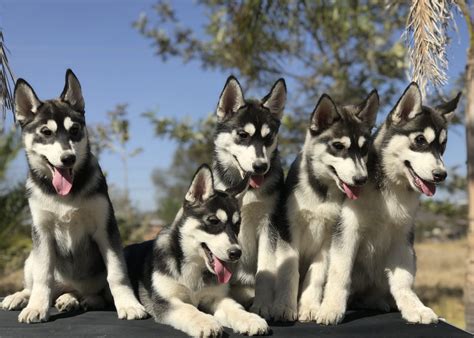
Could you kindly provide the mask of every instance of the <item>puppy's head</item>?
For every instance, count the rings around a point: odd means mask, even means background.
[[[86,157],[89,147],[84,115],[84,101],[79,81],[71,70],[67,70],[65,85],[59,99],[40,101],[32,87],[23,79],[18,80],[15,87],[15,116],[21,127],[26,154],[31,170],[35,171],[40,175],[48,178],[56,191],[60,195],[68,195],[74,185],[74,174],[81,166]]]
[[[202,165],[197,171],[186,194],[183,206],[183,218],[184,222],[181,227],[182,241],[186,243],[185,246],[198,253],[204,261],[208,270],[217,276],[218,283],[227,283],[233,274],[228,263],[239,261],[241,254],[241,248],[237,239],[240,228],[240,209],[236,195],[240,194],[248,187],[248,179],[237,187],[224,191],[215,189],[212,171],[207,165]]]
[[[237,79],[233,76],[229,77],[221,94],[217,108],[217,116],[218,122],[215,140],[215,152],[217,159],[223,166],[236,168],[243,177],[250,174],[250,188],[259,188],[264,182],[266,173],[270,170],[271,160],[277,147],[277,135],[286,99],[286,87],[284,79],[279,79],[273,86],[268,94],[262,100],[245,100],[241,87]]]
[[[454,99],[432,108],[422,105],[422,98],[421,93],[416,83],[412,83],[407,88],[387,118],[380,131],[377,150],[380,155],[384,172],[392,183],[407,185],[412,189],[428,196],[433,196],[436,191],[436,185],[446,179],[447,174],[442,157],[446,148],[447,138],[447,128],[457,106],[460,97],[459,93]]]
[[[303,150],[308,160],[309,169],[321,177],[324,177],[334,182],[341,191],[350,199],[358,199],[360,187],[367,181],[367,172],[366,163],[370,140],[371,130],[375,123],[376,114],[379,106],[379,100],[377,92],[373,90],[365,100],[358,105],[337,106],[329,96],[324,94],[320,99],[311,115],[309,126]]]

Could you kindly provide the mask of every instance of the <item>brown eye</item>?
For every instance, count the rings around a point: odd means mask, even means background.
[[[250,135],[246,132],[242,130],[238,132],[238,135],[240,139],[244,140],[248,138],[249,136]]]
[[[42,128],[40,131],[43,135],[47,136],[51,136],[52,135],[52,131],[46,127]]]
[[[208,222],[212,225],[218,225],[220,222],[218,218],[214,216],[210,216],[208,219]]]
[[[425,145],[427,142],[426,138],[422,135],[418,135],[415,139],[415,143],[420,146]]]
[[[75,125],[73,126],[69,129],[69,132],[71,136],[75,136],[78,135],[79,131],[79,127]]]
[[[336,142],[332,143],[332,146],[337,150],[343,150],[345,148],[343,144],[340,142]]]

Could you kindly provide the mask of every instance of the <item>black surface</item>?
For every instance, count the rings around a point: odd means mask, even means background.
[[[119,320],[114,311],[98,311],[67,313],[57,313],[54,309],[49,322],[38,324],[22,324],[17,322],[18,311],[0,311],[0,337],[133,337],[186,337],[186,335],[168,326],[157,324],[151,319],[136,321],[127,321]],[[275,323],[271,325],[272,331],[271,336],[278,337],[372,337],[416,337],[443,338],[472,337],[472,335],[443,322],[431,325],[419,325],[407,324],[401,317],[399,313],[390,313],[364,312],[348,312],[343,323],[336,326],[321,326],[310,323],[293,323],[289,324]],[[226,329],[225,337],[239,336],[232,333],[231,329]]]

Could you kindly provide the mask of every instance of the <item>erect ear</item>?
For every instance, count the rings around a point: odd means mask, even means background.
[[[218,121],[222,121],[229,117],[238,110],[241,106],[245,105],[245,102],[243,94],[242,89],[238,81],[235,77],[231,75],[227,80],[223,90],[220,96],[217,108],[217,113]]]
[[[422,112],[422,97],[421,92],[418,86],[415,82],[412,82],[406,89],[390,114],[390,117],[393,123],[397,124],[406,121],[410,120]]]
[[[281,78],[276,81],[269,93],[262,99],[262,103],[264,107],[269,109],[270,111],[276,118],[281,119],[285,105],[286,101],[287,93],[285,79]]]
[[[437,111],[445,118],[446,122],[448,122],[449,123],[454,115],[454,112],[457,107],[458,104],[462,93],[460,91],[453,99],[447,102],[441,104],[435,107],[436,111]]]
[[[373,90],[367,97],[363,103],[359,106],[360,110],[357,114],[357,117],[363,122],[371,128],[374,127],[379,106],[379,97],[377,91]]]
[[[33,119],[34,116],[37,112],[42,103],[38,98],[33,89],[24,79],[18,79],[15,85],[14,93],[15,109],[15,117],[18,122],[22,125]]]
[[[66,70],[65,85],[60,97],[61,100],[66,102],[70,104],[73,109],[79,112],[84,112],[85,106],[81,88],[79,81],[71,69]]]
[[[335,122],[341,118],[339,114],[336,106],[333,100],[327,94],[323,94],[319,100],[311,116],[310,126],[310,130],[315,133],[319,133],[324,130],[330,126]]]
[[[207,200],[210,196],[214,194],[214,182],[212,172],[209,166],[203,163],[196,172],[193,178],[190,186],[185,196],[185,200],[191,203],[201,203]]]

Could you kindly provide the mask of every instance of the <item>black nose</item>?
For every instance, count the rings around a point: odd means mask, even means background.
[[[353,181],[355,185],[362,185],[366,183],[368,178],[366,177],[368,176],[364,176],[360,175],[362,176],[355,176],[353,177]]]
[[[62,155],[60,158],[62,163],[66,166],[71,166],[75,163],[76,159],[76,156],[73,154],[65,154],[67,155]]]
[[[436,182],[441,182],[445,180],[447,176],[447,172],[445,170],[439,169],[435,169],[432,171],[433,179]]]
[[[264,162],[258,162],[253,164],[253,169],[256,174],[261,174],[265,173],[268,167],[268,164]]]
[[[231,261],[235,261],[239,259],[240,258],[242,253],[241,249],[237,248],[233,248],[228,250],[228,256]]]

